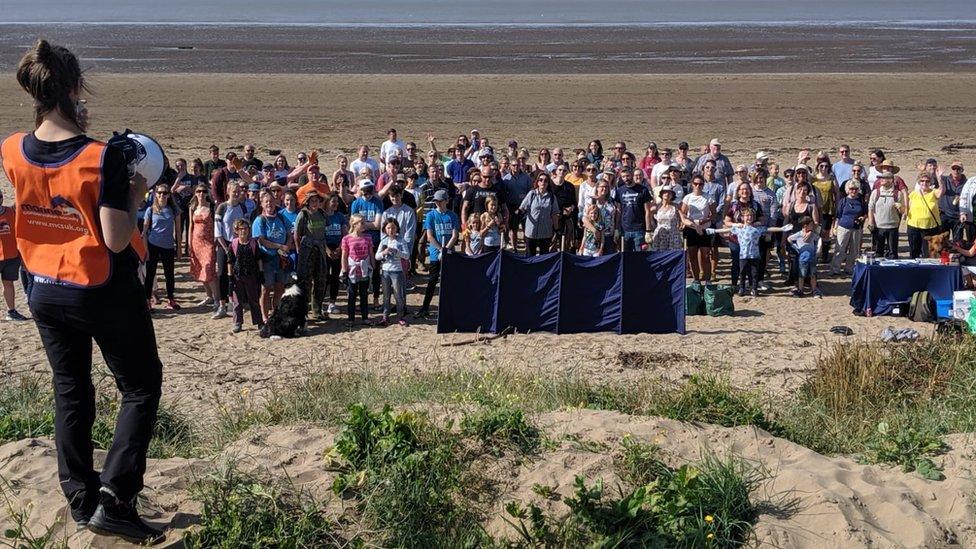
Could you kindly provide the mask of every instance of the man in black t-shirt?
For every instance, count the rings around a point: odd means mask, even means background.
[[[462,206],[462,225],[466,225],[468,217],[473,214],[478,215],[486,211],[486,202],[489,197],[494,197],[499,205],[499,211],[502,213],[503,217],[507,217],[507,211],[503,187],[499,184],[492,185],[487,178],[483,177],[480,172],[476,170],[472,170],[469,177],[470,185],[464,194]]]

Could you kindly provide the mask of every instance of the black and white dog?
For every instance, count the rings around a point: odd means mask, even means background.
[[[298,337],[304,334],[306,327],[306,317],[309,305],[308,298],[303,291],[301,286],[298,282],[297,276],[293,274],[290,282],[286,287],[283,295],[277,306],[260,332],[261,337],[274,339]]]

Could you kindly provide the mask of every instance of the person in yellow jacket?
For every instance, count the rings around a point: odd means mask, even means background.
[[[18,83],[34,100],[35,127],[29,132],[16,132],[0,144],[3,168],[14,189],[16,201],[15,238],[25,268],[33,282],[29,305],[53,373],[55,405],[55,436],[60,484],[76,524],[97,533],[119,537],[138,543],[156,543],[164,537],[161,531],[141,521],[134,503],[143,486],[147,452],[156,420],[161,393],[162,375],[154,329],[136,267],[145,248],[136,230],[136,213],[146,191],[146,179],[135,172],[137,146],[122,135],[105,144],[86,135],[88,116],[81,95],[86,89],[78,59],[68,50],[40,39],[22,58],[15,72]],[[93,340],[99,348],[122,396],[115,433],[100,474],[94,470],[92,431],[95,415],[95,390],[91,378]]]
[[[942,192],[942,187],[932,189],[932,179],[928,173],[919,174],[917,188],[908,195],[907,230],[910,258],[914,259],[926,255],[925,246],[925,237],[939,233],[941,222],[939,202]]]

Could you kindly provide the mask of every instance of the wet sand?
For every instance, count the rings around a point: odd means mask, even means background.
[[[267,74],[272,73],[371,74],[569,74],[591,73],[646,74],[841,72],[976,72],[976,25],[971,23],[865,24],[774,24],[760,26],[743,23],[722,25],[668,24],[617,25],[445,26],[415,25],[363,26],[279,25],[211,22],[186,25],[84,24],[0,24],[0,72],[13,70],[23,50],[39,36],[63,43],[85,59],[85,64],[100,72],[209,73]]]

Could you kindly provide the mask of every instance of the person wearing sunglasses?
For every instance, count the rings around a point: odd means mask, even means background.
[[[948,231],[951,235],[955,235],[958,225],[962,222],[971,221],[962,209],[962,195],[966,185],[966,178],[962,163],[956,160],[950,164],[950,173],[942,178],[940,184],[942,191],[939,201],[939,208],[941,216],[941,231]],[[969,203],[971,212],[971,199]]]
[[[168,307],[174,311],[181,308],[175,299],[175,259],[182,259],[182,252],[176,245],[181,239],[180,211],[167,184],[159,183],[153,189],[154,199],[144,215],[143,236],[148,246],[148,257],[146,264],[145,292],[151,310],[152,306],[151,298],[158,264],[162,262],[164,274]]]
[[[190,261],[190,274],[197,281],[202,283],[207,297],[197,305],[201,307],[213,306],[215,312],[219,298],[219,291],[216,270],[214,221],[216,208],[209,195],[206,185],[200,184],[195,187],[193,195],[184,214],[190,221],[189,255]]]

